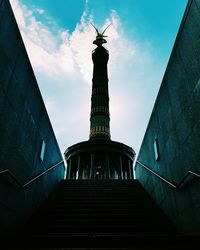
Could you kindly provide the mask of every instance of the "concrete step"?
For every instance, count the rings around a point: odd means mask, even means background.
[[[147,248],[151,245],[145,245],[143,241],[147,240],[150,235],[156,239],[155,237],[166,236],[168,241],[173,236],[180,235],[176,228],[172,224],[139,183],[138,181],[117,181],[113,180],[93,181],[77,180],[79,181],[62,181],[38,210],[19,234],[17,239],[29,239],[35,241],[42,240],[40,241],[50,240],[46,246],[52,246],[56,242],[58,243],[63,242],[64,247],[68,246],[73,243],[72,249],[79,247],[91,247],[88,249],[97,249],[94,247],[110,247],[122,247],[121,240],[123,243],[123,247],[127,247],[134,246],[133,250],[140,246],[139,244],[134,245],[134,241],[140,239],[140,245]],[[125,244],[131,238],[131,245]],[[156,249],[154,244],[150,249]],[[110,243],[104,243],[105,239]],[[51,245],[52,238],[54,240]]]

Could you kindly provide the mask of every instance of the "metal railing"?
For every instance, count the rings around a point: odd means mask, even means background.
[[[151,169],[145,164],[137,160],[136,161],[136,165],[137,163],[141,166],[153,174],[166,183],[172,187],[176,189],[179,189],[183,187],[185,183],[185,181],[191,174],[194,177],[200,178],[200,174],[196,173],[193,171],[188,171],[182,178],[179,182],[178,184],[175,184],[163,177]]]
[[[35,176],[35,177],[28,181],[23,184],[21,183],[9,169],[7,169],[0,171],[0,175],[3,174],[8,174],[11,178],[19,187],[24,188],[26,187],[42,176],[54,168],[58,166],[63,163],[64,163],[64,160],[63,160],[59,162],[50,167],[41,173]]]

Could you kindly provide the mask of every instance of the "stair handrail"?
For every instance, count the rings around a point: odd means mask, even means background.
[[[144,168],[159,178],[166,183],[172,187],[176,189],[181,188],[182,188],[185,181],[188,177],[188,176],[192,175],[194,177],[200,178],[200,174],[199,174],[195,172],[190,170],[186,172],[186,173],[179,182],[178,184],[175,184],[163,177],[154,171],[145,164],[141,162],[138,160],[136,160],[136,164],[137,163]]]
[[[50,167],[41,173],[37,175],[33,178],[31,180],[27,181],[23,184],[19,181],[13,173],[8,169],[7,169],[0,171],[0,175],[4,173],[8,174],[17,184],[19,186],[22,188],[24,188],[31,184],[33,182],[37,179],[39,178],[54,168],[58,166],[63,163],[64,163],[64,160],[58,162],[54,164],[52,164],[54,165]]]

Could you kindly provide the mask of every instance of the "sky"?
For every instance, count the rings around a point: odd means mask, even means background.
[[[162,80],[188,0],[55,0],[10,0],[30,61],[32,66],[53,128],[63,157],[64,152],[69,146],[89,139],[91,98],[93,65],[91,56],[92,52],[96,47],[93,43],[97,34],[91,23],[95,25],[101,33],[107,25],[111,24],[106,32],[108,42],[104,45],[109,52],[108,73],[109,83],[111,139],[126,144],[134,149],[137,157]]]

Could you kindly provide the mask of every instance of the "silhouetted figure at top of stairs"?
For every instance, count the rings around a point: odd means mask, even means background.
[[[184,238],[172,224],[143,188],[137,180],[63,180],[50,195],[44,204],[35,212],[30,220],[24,227],[17,238],[16,243],[22,248],[29,248],[24,242],[28,242],[32,249],[43,248],[50,249],[56,247],[53,249],[81,249],[104,249],[108,248],[119,249],[177,249],[179,248],[167,248],[182,243],[184,248]]]

